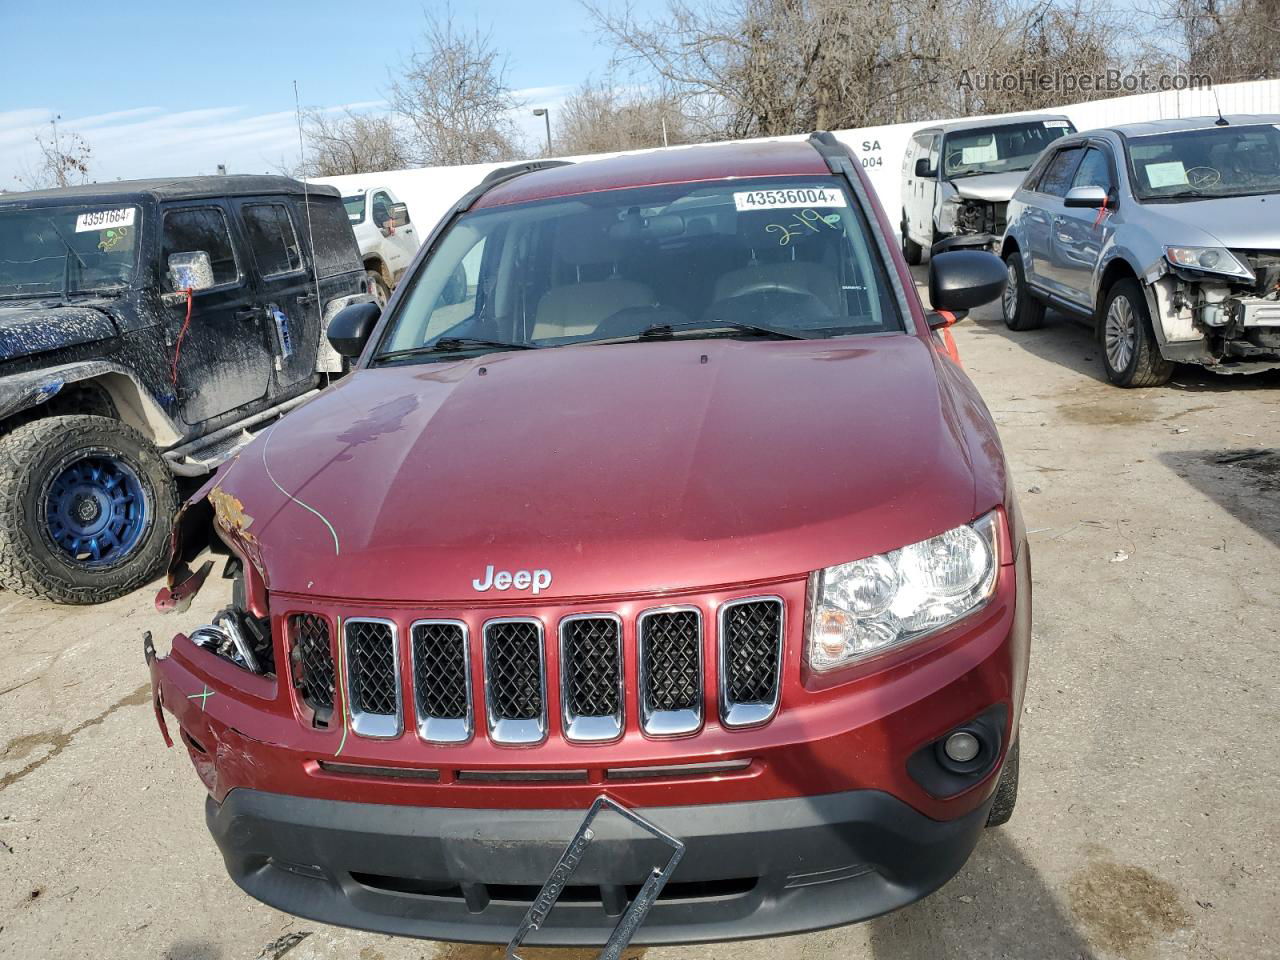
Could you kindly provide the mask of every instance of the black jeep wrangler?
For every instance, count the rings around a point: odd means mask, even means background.
[[[323,338],[328,321],[343,306],[366,297],[364,268],[338,191],[270,176],[222,176],[124,182],[0,196],[0,585],[25,595],[69,603],[94,603],[120,596],[156,576],[166,560],[178,477],[203,475],[234,454],[254,433],[314,393],[342,364]]]

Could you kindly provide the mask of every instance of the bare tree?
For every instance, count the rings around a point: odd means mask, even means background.
[[[1164,0],[1149,12],[1165,25],[1164,32],[1188,72],[1211,77],[1216,83],[1277,78],[1280,74],[1280,0]]]
[[[566,99],[557,112],[556,149],[562,155],[598,153],[689,143],[692,138],[678,99],[670,94],[643,89],[622,87],[607,78],[599,81],[588,80]]]
[[[940,116],[1035,107],[1062,100],[1062,92],[1028,83],[1015,96],[979,95],[963,90],[960,80],[965,72],[1054,74],[1095,72],[1132,66],[1113,51],[1115,37],[1125,35],[1124,19],[1101,0],[866,0],[855,5],[844,0],[724,0],[710,5],[670,0],[664,14],[645,20],[626,7],[616,12],[602,0],[582,0],[600,35],[614,46],[619,64],[635,70],[639,81],[662,82],[679,98],[694,125],[706,136],[765,136],[924,119]],[[1110,95],[1107,91],[1082,90],[1078,99]]]
[[[457,26],[449,9],[440,14],[428,12],[421,38],[392,84],[391,99],[394,110],[408,122],[408,148],[413,159],[423,165],[465,164],[509,159],[521,153],[518,131],[510,115],[520,105],[507,84],[507,62],[494,47],[490,35],[476,28],[468,31]]]
[[[1086,87],[1063,87],[1073,77],[1075,83],[1104,77],[1109,70],[1129,71],[1140,67],[1139,63],[1126,61],[1115,54],[1115,37],[1135,35],[1132,13],[1119,11],[1104,0],[1035,0],[1028,6],[1014,6],[1001,12],[983,58],[1001,73],[1027,80],[1004,89],[995,85],[968,95],[962,113],[995,113],[1053,108],[1067,101],[1084,101],[1115,96],[1121,93],[1093,83]],[[1045,78],[1045,85],[1034,81]]]
[[[16,177],[21,186],[29,190],[66,187],[88,182],[92,152],[90,145],[81,135],[73,131],[59,130],[57,123],[59,116],[50,120],[50,131],[46,136],[36,132],[34,139],[38,152],[38,158],[35,165]]]
[[[318,177],[402,169],[411,165],[409,152],[392,117],[382,114],[363,114],[345,110],[340,113],[313,109],[304,113],[304,133],[307,145],[307,155],[301,169],[302,175]]]

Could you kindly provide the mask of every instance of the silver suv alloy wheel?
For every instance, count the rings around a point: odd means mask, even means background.
[[[1006,265],[1007,279],[1006,286],[1002,298],[1002,306],[1005,320],[1010,323],[1017,320],[1019,291],[1018,286],[1018,272],[1011,257]]]
[[[1137,321],[1128,298],[1124,296],[1117,296],[1111,302],[1104,325],[1104,346],[1111,369],[1119,374],[1127,370],[1136,350]]]

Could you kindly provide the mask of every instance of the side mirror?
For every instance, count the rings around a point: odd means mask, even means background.
[[[930,260],[929,281],[929,299],[933,310],[960,313],[1000,298],[1004,291],[1007,276],[1005,264],[995,255],[986,251],[956,250],[942,254]]]
[[[468,289],[467,275],[463,263],[459,263],[455,268],[441,293],[438,301],[440,305],[452,305],[460,303],[467,299]]]
[[[358,358],[380,317],[381,309],[375,302],[362,302],[346,306],[335,315],[329,324],[327,332],[328,339],[333,348],[343,357],[354,360]]]
[[[915,177],[919,178],[930,179],[936,177],[936,171],[930,165],[928,157],[917,159],[914,170]]]
[[[408,211],[407,204],[399,202],[391,205],[390,210],[390,214],[395,226],[400,227],[408,225],[411,221]]]
[[[214,286],[214,276],[210,258],[208,252],[200,250],[170,254],[167,263],[171,285],[174,291],[183,291],[190,289],[197,292]]]
[[[1108,197],[1107,192],[1103,187],[1095,185],[1072,187],[1064,197],[1064,206],[1071,208],[1101,208],[1107,203]]]

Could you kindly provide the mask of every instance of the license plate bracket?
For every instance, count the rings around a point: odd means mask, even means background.
[[[592,825],[597,815],[606,808],[671,847],[672,853],[664,867],[655,865],[635,897],[623,913],[599,955],[599,960],[618,960],[651,909],[659,894],[678,865],[685,851],[685,843],[603,793],[596,798],[508,945],[505,960],[522,960],[518,951],[529,934],[541,928],[577,867],[595,834]]]

